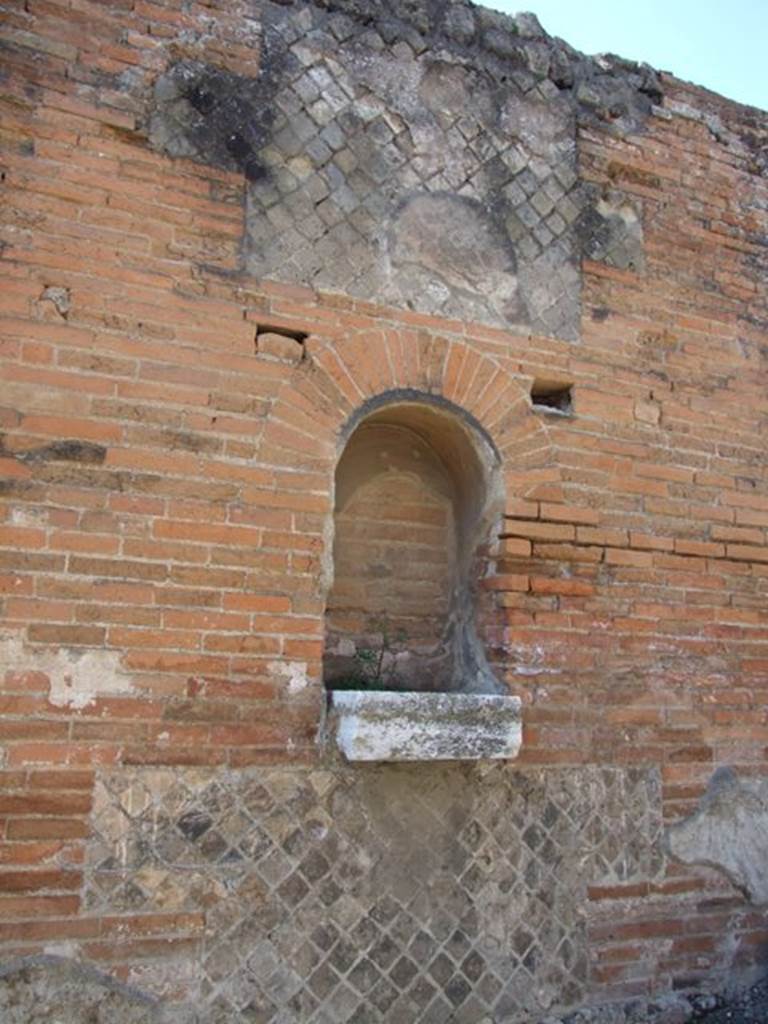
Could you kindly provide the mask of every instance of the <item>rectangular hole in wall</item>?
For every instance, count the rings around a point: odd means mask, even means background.
[[[542,379],[535,379],[531,387],[531,400],[532,406],[535,410],[566,415],[571,415],[573,411],[573,384]]]
[[[283,326],[275,326],[261,323],[257,325],[256,334],[257,339],[262,335],[267,334],[276,335],[291,339],[301,344],[305,342],[308,336],[308,332],[293,329]]]
[[[284,327],[265,324],[258,324],[256,331],[254,346],[256,354],[263,357],[284,362],[295,363],[301,361],[305,355],[305,343],[308,336],[307,332]]]

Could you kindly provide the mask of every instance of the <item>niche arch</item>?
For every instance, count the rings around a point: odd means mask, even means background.
[[[477,587],[485,567],[485,556],[505,507],[501,455],[488,434],[467,411],[441,397],[408,388],[382,393],[363,404],[345,425],[334,480],[333,576],[326,598],[323,674],[326,687],[489,693],[506,693],[489,666],[475,623]]]
[[[288,506],[296,488],[301,489],[301,507],[306,509],[305,479],[316,481],[310,514],[296,513],[302,527],[284,539],[295,538],[295,546],[287,548],[305,635],[285,649],[282,668],[275,658],[270,659],[273,682],[285,688],[297,657],[310,685],[292,696],[293,702],[305,701],[313,716],[324,706],[323,657],[327,598],[333,581],[334,478],[340,455],[354,427],[382,402],[409,395],[428,403],[446,401],[466,423],[472,424],[500,455],[503,485],[509,502],[536,495],[545,486],[548,501],[557,501],[563,490],[554,422],[531,411],[530,380],[521,376],[515,363],[503,354],[493,354],[475,338],[452,337],[401,325],[382,327],[372,318],[365,325],[329,331],[329,336],[307,335],[304,359],[293,365],[287,375],[281,367],[281,383],[258,442],[256,458],[265,464],[283,466],[298,482],[284,498]],[[506,675],[511,631],[504,609],[496,607],[491,586],[482,599],[478,629],[499,676]],[[498,544],[495,567],[489,563],[489,578],[507,571]]]

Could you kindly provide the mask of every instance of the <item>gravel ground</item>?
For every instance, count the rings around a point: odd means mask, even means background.
[[[695,1010],[689,1021],[704,1022],[708,1024],[768,1024],[768,980],[764,980],[739,995],[726,1000],[716,996],[694,997],[690,1000]]]
[[[722,994],[668,995],[652,1001],[639,1000],[576,1010],[561,1016],[550,1016],[539,1021],[538,1024],[768,1024],[768,977],[748,989],[729,995]]]

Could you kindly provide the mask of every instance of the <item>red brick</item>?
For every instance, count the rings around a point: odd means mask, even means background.
[[[487,589],[497,591],[528,591],[530,587],[529,576],[520,574],[512,575],[508,574],[488,577],[483,582],[483,586]]]
[[[577,524],[596,525],[600,522],[601,516],[598,510],[584,507],[578,507],[564,506],[543,502],[540,507],[542,520],[547,520]]]
[[[94,626],[33,624],[27,629],[27,634],[30,641],[38,643],[72,645],[101,646],[105,640],[106,632],[104,628]]]
[[[46,546],[46,534],[44,530],[31,528],[4,526],[0,525],[0,547],[9,547],[25,549],[38,549]]]
[[[61,839],[71,840],[85,837],[90,833],[86,822],[78,819],[56,818],[11,818],[7,824],[7,838],[18,840]]]
[[[559,594],[565,596],[589,596],[595,593],[595,586],[587,582],[573,579],[540,577],[531,577],[530,589],[535,593]]]
[[[627,566],[641,568],[651,567],[653,564],[653,555],[649,552],[630,550],[607,549],[605,555],[605,562],[610,565]]]
[[[637,883],[611,886],[588,886],[588,893],[589,899],[595,901],[619,899],[631,899],[647,895],[649,888],[648,883]]]
[[[626,532],[622,530],[600,529],[579,526],[576,531],[576,538],[578,543],[583,544],[617,547],[628,547],[628,536]]]
[[[82,883],[82,876],[75,872],[40,870],[14,871],[8,870],[0,870],[0,894],[22,892],[57,891],[79,889]]]
[[[65,918],[63,919],[48,919],[23,922],[17,921],[0,924],[0,941],[5,942],[15,941],[26,942],[37,940],[43,940],[48,943],[57,940],[77,940],[95,938],[100,934],[100,923],[98,919],[79,919]]]
[[[513,557],[530,557],[532,550],[531,541],[526,539],[511,537],[501,537],[499,545],[499,551],[502,556]]]
[[[672,538],[656,537],[648,535],[630,532],[630,547],[644,550],[673,551],[675,542]]]
[[[515,537],[529,538],[533,540],[556,541],[571,541],[575,539],[577,529],[571,525],[551,523],[517,521],[508,519],[503,527],[505,534]]]
[[[760,547],[749,545],[727,544],[726,549],[727,557],[731,559],[740,560],[762,562],[768,562],[768,547]]]
[[[138,940],[123,940],[112,942],[89,942],[84,944],[83,948],[86,955],[96,961],[103,960],[111,962],[132,962],[145,959],[156,961],[165,957],[169,958],[190,957],[199,953],[199,941],[194,938],[169,937],[149,938]]]
[[[702,557],[711,557],[718,558],[726,556],[725,545],[711,542],[705,542],[682,540],[674,540],[674,552],[684,555],[692,555]]]
[[[81,903],[78,895],[13,897],[4,895],[0,897],[0,919],[10,920],[14,919],[23,921],[40,917],[50,916],[55,917],[76,914]]]
[[[62,841],[48,842],[10,842],[6,841],[0,847],[0,865],[26,865],[43,864],[56,858],[66,849],[65,845]]]
[[[27,784],[32,788],[52,790],[91,790],[95,777],[94,773],[90,771],[71,770],[55,771],[40,770],[30,772],[27,777]]]
[[[507,499],[504,510],[506,519],[538,519],[540,511],[539,503],[534,501],[528,501],[521,499]]]
[[[229,610],[260,612],[289,612],[291,608],[291,599],[280,595],[229,593],[223,595],[222,602],[224,609]]]
[[[65,816],[89,812],[91,807],[91,798],[90,793],[71,792],[67,793],[58,792],[54,794],[36,793],[29,793],[22,795],[0,794],[0,814],[10,815],[19,814],[29,815],[42,814]]]

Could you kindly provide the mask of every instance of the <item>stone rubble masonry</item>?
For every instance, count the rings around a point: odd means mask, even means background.
[[[765,965],[765,869],[736,844],[702,841],[737,792],[739,835],[767,775],[768,589],[767,371],[768,125],[764,114],[619,59],[589,59],[544,35],[531,15],[512,19],[456,2],[320,0],[6,0],[0,30],[0,826],[0,1017],[26,1022],[33,1006],[139,1022],[212,1024],[406,1021],[523,1024],[580,1006],[619,1006],[751,982]],[[422,394],[472,419],[498,452],[506,512],[481,556],[475,597],[477,628],[496,679],[522,700],[523,740],[517,761],[492,765],[345,766],[321,741],[325,707],[321,668],[330,573],[334,475],[343,433],[368,400]],[[530,403],[544,384],[572,390],[570,413]]]

